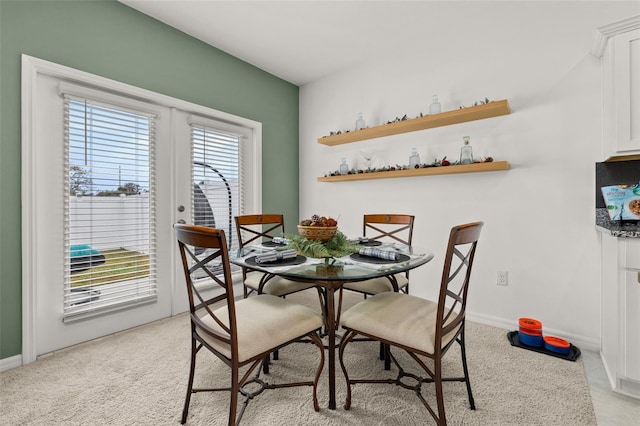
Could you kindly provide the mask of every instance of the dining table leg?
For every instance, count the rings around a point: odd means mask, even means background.
[[[335,342],[336,334],[335,311],[335,289],[333,285],[327,285],[326,288],[326,312],[327,318],[326,323],[327,327],[328,349],[329,397],[329,409],[336,409],[335,380],[335,354],[336,346]]]

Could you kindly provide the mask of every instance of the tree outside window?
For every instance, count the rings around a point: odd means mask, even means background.
[[[89,193],[93,182],[88,172],[79,166],[73,165],[72,164],[70,172],[70,195],[85,195]]]

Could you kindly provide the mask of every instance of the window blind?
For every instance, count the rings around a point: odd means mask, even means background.
[[[234,216],[241,214],[242,210],[242,152],[241,135],[191,122],[192,169],[193,191],[192,202],[193,224],[212,227],[224,230],[229,250],[235,250],[239,247],[236,236]]]
[[[72,95],[64,94],[65,161],[65,205],[64,242],[65,246],[64,317],[65,322],[156,300],[156,251],[155,218],[155,115]]]

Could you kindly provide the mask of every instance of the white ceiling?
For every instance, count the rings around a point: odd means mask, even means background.
[[[293,0],[283,1],[259,0],[252,1],[188,0],[119,0],[120,2],[283,79],[300,86],[331,74],[389,54],[428,54],[431,45],[444,43],[454,32],[475,27],[472,44],[486,47],[498,35],[505,38],[514,28],[531,27],[534,31],[545,31],[543,22],[533,24],[529,13],[532,2],[510,1],[457,1],[404,0],[366,1]],[[539,16],[550,16],[560,3],[565,10],[568,3],[538,0],[535,7],[549,13],[535,14]],[[578,0],[571,5],[578,7]]]

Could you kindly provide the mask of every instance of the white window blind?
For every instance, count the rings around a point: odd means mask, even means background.
[[[222,229],[226,234],[229,250],[238,249],[235,227],[234,216],[242,214],[242,143],[243,135],[235,134],[226,131],[191,123],[193,196],[192,201],[193,223]]]
[[[155,206],[154,115],[119,106],[66,94],[64,101],[65,145],[65,219],[64,228],[65,260],[64,295],[64,322],[156,300],[156,265]]]

